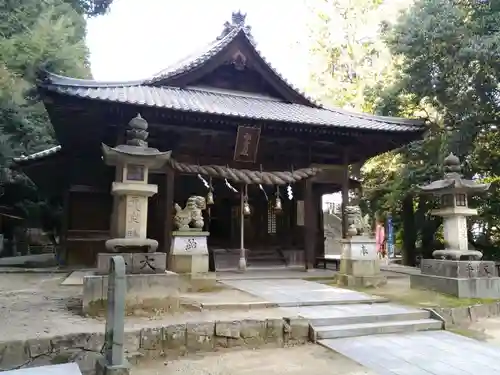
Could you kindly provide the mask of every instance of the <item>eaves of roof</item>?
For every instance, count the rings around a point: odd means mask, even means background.
[[[182,89],[174,87],[154,87],[134,84],[122,85],[107,84],[99,86],[92,83],[88,85],[84,81],[76,85],[73,78],[69,84],[44,84],[45,89],[63,95],[87,99],[167,109],[186,112],[199,113],[272,122],[284,122],[297,125],[334,127],[349,130],[376,130],[392,132],[420,132],[424,130],[423,121],[376,116],[353,113],[337,109],[317,108],[258,97],[213,92],[201,89]]]

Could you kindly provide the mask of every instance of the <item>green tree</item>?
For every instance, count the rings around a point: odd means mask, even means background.
[[[367,162],[363,168],[364,188],[364,205],[373,212],[392,212],[398,236],[402,241],[406,263],[411,264],[417,252],[416,244],[426,257],[437,247],[443,246],[440,239],[440,219],[428,215],[435,202],[427,197],[419,194],[418,186],[442,177],[441,163],[448,152],[453,151],[463,160],[465,177],[477,176],[490,181],[497,181],[500,174],[497,151],[500,138],[496,125],[498,121],[498,90],[500,39],[500,1],[485,2],[440,0],[416,0],[413,4],[406,2],[407,8],[399,17],[382,17],[380,13],[393,15],[401,10],[391,1],[384,2],[385,9],[376,2],[364,2],[327,0],[315,9],[316,23],[312,23],[314,42],[312,51],[316,58],[317,74],[312,77],[313,83],[323,89],[316,91],[325,102],[383,115],[426,118],[430,128],[424,139],[394,152],[379,156]],[[499,216],[500,206],[498,189],[495,185],[487,195],[475,198],[470,202],[478,208],[482,216],[471,224],[478,224],[484,229],[481,236],[471,234],[471,241],[491,253],[500,247]],[[360,43],[358,39],[344,35],[359,35],[371,23],[378,22],[378,32],[373,34],[369,44]],[[338,26],[332,21],[341,3],[348,4],[350,15],[343,18]],[[365,65],[363,56],[369,56],[373,46],[380,64],[375,66]],[[355,66],[356,74],[347,74],[339,68]],[[348,42],[358,40],[354,49]],[[331,38],[337,31],[342,37]]]
[[[310,19],[309,23],[310,33],[310,85],[309,90],[326,104],[368,112],[373,111],[373,103],[365,96],[365,90],[386,77],[392,66],[392,61],[390,53],[380,37],[380,33],[387,27],[386,19],[397,11],[396,2],[392,1],[370,0],[311,0],[307,2],[310,9]]]
[[[453,150],[464,162],[464,173],[466,177],[478,176],[495,180],[499,173],[495,150],[499,137],[496,125],[498,121],[498,80],[500,69],[497,58],[500,42],[498,27],[500,13],[499,2],[459,2],[447,0],[418,0],[386,34],[385,40],[396,62],[395,78],[389,87],[380,87],[370,94],[376,97],[378,111],[383,114],[399,115],[418,110],[427,114],[431,126],[429,135],[421,142],[416,143],[402,151],[403,159],[397,184],[404,186],[384,186],[385,190],[393,190],[390,197],[399,196],[396,201],[403,202],[407,197],[404,192],[413,190],[418,185],[443,176],[439,167],[446,153]],[[438,237],[439,220],[429,217],[429,210],[433,204],[427,197],[417,196],[415,203],[405,206],[415,208],[415,228],[406,228],[405,232],[418,231],[423,251],[428,256]],[[498,229],[498,190],[495,185],[487,196],[475,198],[472,202],[483,215],[476,223],[483,224],[484,231],[481,237],[483,249],[497,247],[499,243],[493,234]],[[471,241],[480,247],[479,239],[471,234]]]
[[[16,206],[23,209],[27,215],[33,213],[40,218],[49,216],[50,206],[41,201],[34,186],[22,175],[8,169],[12,157],[39,151],[54,144],[53,131],[45,110],[37,95],[36,84],[39,69],[43,67],[57,73],[84,78],[90,77],[90,69],[88,61],[88,51],[85,44],[85,18],[105,13],[112,1],[68,0],[0,0],[0,177],[3,193],[0,199],[1,203]]]

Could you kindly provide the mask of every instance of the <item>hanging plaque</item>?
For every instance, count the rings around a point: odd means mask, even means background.
[[[258,150],[261,129],[257,127],[253,127],[239,126],[236,139],[234,155],[234,160],[241,162],[255,162]]]

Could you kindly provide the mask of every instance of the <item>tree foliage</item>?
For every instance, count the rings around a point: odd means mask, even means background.
[[[111,0],[2,0],[0,4],[0,176],[3,195],[0,199],[3,204],[18,206],[30,211],[29,207],[36,207],[35,212],[41,207],[35,203],[40,200],[33,185],[22,176],[8,169],[12,157],[36,152],[54,145],[53,131],[44,108],[37,95],[36,84],[38,72],[41,67],[57,73],[84,78],[90,77],[90,69],[88,61],[88,51],[85,43],[86,23],[85,18],[105,13],[110,5]],[[14,184],[14,190],[9,186]]]
[[[361,110],[365,109],[364,90],[367,85],[376,80],[383,73],[387,59],[387,50],[379,38],[374,38],[380,26],[378,19],[378,10],[383,1],[379,0],[316,0],[308,2],[312,12],[311,23],[311,38],[312,42],[310,49],[311,92],[329,104]]]
[[[433,200],[419,194],[418,186],[442,177],[442,160],[451,150],[462,159],[464,176],[494,182],[489,194],[471,199],[471,204],[479,209],[480,217],[471,222],[470,241],[490,256],[500,248],[500,195],[498,187],[500,172],[499,155],[500,137],[497,126],[499,120],[500,34],[500,1],[494,0],[488,1],[417,0],[413,3],[407,2],[407,8],[392,24],[390,19],[379,17],[380,26],[372,38],[380,51],[386,51],[382,70],[373,69],[371,73],[360,75],[360,81],[347,90],[335,90],[345,84],[345,79],[340,78],[331,70],[323,69],[320,75],[328,78],[311,77],[318,83],[327,82],[334,95],[325,90],[323,99],[341,105],[343,100],[356,108],[382,115],[409,117],[425,117],[430,128],[424,139],[394,152],[379,156],[367,162],[363,168],[365,206],[377,212],[392,212],[405,252],[407,263],[413,262],[417,245],[427,257],[439,245],[441,221],[428,213],[434,205]],[[325,23],[314,26],[316,38],[315,47],[326,60],[325,65],[337,63],[337,55],[329,53],[332,49],[345,47],[332,42],[324,31],[334,26]],[[349,1],[351,6],[370,10],[372,20],[381,7],[373,7],[374,3]],[[326,0],[322,4],[330,4],[330,11],[335,12],[340,0]],[[386,1],[384,5],[394,7],[396,2]],[[363,44],[358,42],[358,49],[367,52]]]

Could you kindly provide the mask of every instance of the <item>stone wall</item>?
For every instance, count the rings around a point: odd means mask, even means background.
[[[434,308],[433,310],[437,312],[445,321],[446,325],[460,325],[469,324],[478,321],[479,319],[483,319],[500,315],[500,301],[487,304],[481,304],[469,306],[465,306],[449,308]]]
[[[180,324],[126,332],[125,339],[125,352],[129,361],[135,363],[144,358],[150,359],[161,358],[173,358],[191,353],[209,352],[231,348],[241,348],[278,347],[298,345],[304,344],[309,341],[310,330],[308,320],[296,318],[283,318],[283,319],[224,321]],[[43,365],[73,362],[77,362],[83,374],[93,374],[96,361],[104,344],[104,333],[87,333],[47,338],[42,338],[23,341],[0,342],[0,371],[17,368],[32,367]]]

